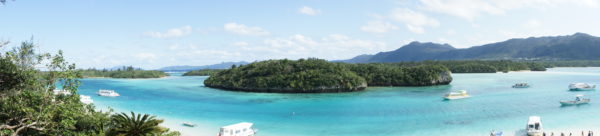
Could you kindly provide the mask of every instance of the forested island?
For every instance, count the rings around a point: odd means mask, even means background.
[[[209,76],[219,72],[224,71],[224,69],[200,69],[202,70],[197,70],[189,71],[183,74],[182,76]]]
[[[385,64],[401,66],[408,66],[431,65],[441,65],[446,67],[454,73],[494,73],[498,72],[519,71],[523,70],[540,71],[546,71],[546,67],[552,67],[551,65],[538,62],[515,61],[505,60],[463,60],[461,61],[431,61],[411,62],[385,63]]]
[[[256,62],[238,67],[234,66],[230,69],[219,72],[212,75],[203,82],[208,87],[239,91],[262,92],[293,93],[310,93],[359,91],[364,89],[368,86],[423,86],[430,85],[449,84],[452,79],[449,70],[443,66],[437,65],[427,65],[408,67],[401,67],[382,64],[356,64],[334,63],[319,59],[309,58],[310,59],[288,60],[271,60]]]
[[[102,69],[104,70],[91,69],[79,70],[84,78],[104,77],[109,78],[158,78],[168,76],[165,72],[161,71],[151,70],[145,70],[133,68],[132,66],[126,66],[128,67],[124,67],[116,69],[117,70],[110,70]]]

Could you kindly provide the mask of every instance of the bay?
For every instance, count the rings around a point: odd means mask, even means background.
[[[600,95],[595,91],[568,91],[568,84],[573,82],[600,83],[600,68],[552,68],[545,72],[521,72],[474,74],[453,74],[454,81],[449,85],[422,87],[369,87],[366,91],[345,93],[298,94],[251,93],[226,91],[204,87],[202,81],[208,77],[191,77],[173,76],[156,79],[116,79],[106,78],[84,79],[78,93],[92,96],[98,109],[105,110],[110,107],[119,112],[149,113],[165,120],[165,126],[191,136],[211,136],[216,134],[221,126],[242,122],[253,122],[255,128],[259,129],[258,135],[273,136],[317,136],[322,135],[335,136],[352,136],[427,135],[471,135],[475,136],[486,135],[492,130],[500,130],[509,135],[514,135],[524,128],[528,117],[534,115],[541,116],[546,132],[563,132],[570,131],[574,133],[600,128],[600,104]],[[590,104],[577,106],[561,107],[558,100],[572,100],[576,94],[583,94],[592,99]],[[447,91],[466,89],[472,97],[467,99],[444,101],[442,97]],[[99,89],[109,89],[117,91],[122,96],[114,98],[96,96],[95,92]],[[527,82],[533,86],[529,88],[517,89],[510,87],[517,82]],[[182,126],[181,122],[192,122],[199,125],[193,128]]]

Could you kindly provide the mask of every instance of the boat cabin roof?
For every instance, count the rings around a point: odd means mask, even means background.
[[[528,124],[533,124],[542,122],[541,121],[541,120],[539,116],[530,116],[528,122]]]
[[[252,123],[246,122],[243,122],[239,123],[226,126],[221,127],[221,129],[240,129],[249,128],[254,124]]]

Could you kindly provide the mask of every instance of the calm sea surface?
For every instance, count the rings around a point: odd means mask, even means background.
[[[375,136],[404,135],[416,136],[435,135],[466,135],[481,136],[486,135],[492,130],[500,130],[511,136],[524,127],[529,116],[536,115],[541,116],[545,131],[560,131],[571,130],[575,132],[591,129],[600,130],[600,91],[568,91],[568,84],[572,82],[583,82],[600,84],[600,68],[553,68],[546,72],[520,72],[485,74],[453,74],[454,81],[449,85],[426,87],[371,87],[361,92],[326,94],[278,94],[233,92],[203,87],[203,80],[208,77],[191,77],[173,76],[157,79],[84,79],[79,93],[92,96],[98,109],[112,108],[118,111],[130,111],[153,114],[166,120],[164,125],[190,136],[214,136],[222,126],[240,122],[253,122],[255,128],[259,129],[258,136]],[[576,94],[584,94],[592,99],[590,104],[578,106],[561,107],[558,100],[572,100]],[[467,99],[444,101],[441,97],[450,90],[466,89],[473,96]],[[116,98],[100,97],[94,94],[99,89],[114,89],[122,95]],[[519,89],[510,88],[516,82],[527,82],[531,84],[531,88]],[[196,123],[200,126],[192,128],[181,126],[184,121]]]

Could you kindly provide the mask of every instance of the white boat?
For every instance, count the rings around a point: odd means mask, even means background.
[[[543,134],[543,130],[541,120],[542,119],[538,116],[530,116],[528,121],[526,129],[527,133],[528,136],[542,136]]]
[[[447,93],[444,97],[444,99],[448,100],[461,99],[470,97],[467,93],[467,91],[465,90],[460,90],[456,91],[453,91],[449,93]]]
[[[182,124],[185,126],[191,127],[195,127],[197,125],[189,122],[183,122]]]
[[[80,97],[80,101],[85,104],[89,104],[93,103],[93,101],[90,96],[84,95],[79,95]]]
[[[217,136],[254,136],[256,133],[258,131],[252,128],[253,123],[243,122],[239,123],[226,126],[221,127],[220,130],[220,131]]]
[[[527,83],[516,83],[516,84],[511,87],[514,88],[527,88],[531,86]]]
[[[121,96],[113,90],[100,90],[96,93],[100,96],[105,96],[112,97]]]
[[[492,131],[490,134],[490,136],[503,136],[503,132],[501,131]]]
[[[67,90],[53,90],[53,94],[56,95],[71,95],[71,92]]]
[[[593,90],[595,89],[595,85],[593,85],[586,83],[572,83],[569,85],[569,89],[575,91],[580,91]]]
[[[590,99],[588,98],[583,98],[583,95],[577,95],[575,99],[576,100],[568,101],[560,101],[561,105],[566,106],[575,105],[586,104],[590,102]]]

